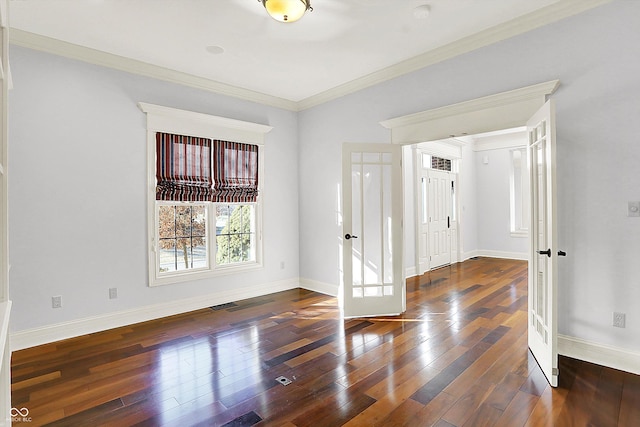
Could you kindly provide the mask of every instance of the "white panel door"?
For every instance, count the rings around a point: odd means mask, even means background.
[[[406,299],[402,254],[403,243],[402,236],[402,212],[403,208],[401,176],[401,146],[386,144],[343,144],[343,308],[345,317],[396,315],[405,311]]]
[[[428,204],[429,182],[428,169],[420,167],[419,172],[419,195],[417,199],[419,203],[419,208],[417,212],[418,216],[417,236],[418,268],[418,275],[421,275],[430,269],[429,252],[429,209]]]
[[[556,219],[555,152],[555,112],[553,103],[550,99],[529,121],[527,127],[529,137],[528,150],[531,190],[530,243],[530,253],[528,291],[529,314],[528,319],[528,345],[550,384],[555,388],[558,383],[557,323],[557,256],[565,254],[558,251],[555,225]]]
[[[428,192],[429,242],[430,266],[431,269],[450,264],[451,262],[451,234],[450,234],[452,210],[451,191],[451,180],[449,172],[436,170],[431,170],[428,172],[429,180]]]

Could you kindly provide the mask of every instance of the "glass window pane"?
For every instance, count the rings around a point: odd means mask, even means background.
[[[161,205],[159,208],[159,230],[158,230],[160,238],[175,238],[175,206],[165,206]]]
[[[380,163],[381,159],[381,154],[379,153],[364,153],[363,156],[363,162],[366,163]]]
[[[176,237],[189,237],[191,228],[191,206],[176,206],[175,213],[176,211],[175,223]]]
[[[216,262],[220,265],[235,263],[255,261],[256,245],[256,231],[255,205],[228,205],[217,205],[216,210],[217,215],[216,220],[217,248]]]
[[[243,261],[242,256],[242,248],[243,248],[241,235],[237,234],[233,234],[229,236],[229,262],[239,262]]]
[[[199,205],[192,208],[192,228],[191,232],[192,236],[197,236],[202,237],[206,236],[206,210],[204,205]]]
[[[217,248],[216,259],[217,264],[229,264],[229,235],[222,235],[216,237]]]
[[[178,238],[177,241],[176,256],[177,254],[177,263],[176,263],[178,271],[187,269],[192,268],[191,263],[191,246],[190,239],[186,238]]]
[[[366,236],[367,244],[363,245],[361,254],[364,271],[364,284],[381,284],[383,281],[382,268],[383,270],[382,257],[384,245],[384,233],[381,226],[383,223],[383,212],[379,209],[382,205],[383,189],[382,185],[383,169],[380,165],[364,165],[363,170],[364,179],[363,182],[363,204],[362,208],[366,215],[364,216],[365,220],[362,226],[362,236]]]
[[[158,265],[159,273],[167,273],[197,268],[208,268],[207,223],[206,206],[202,204],[181,204],[179,205],[158,205]]]
[[[364,296],[367,297],[377,297],[382,296],[382,287],[380,286],[374,286],[372,287],[365,287],[364,290]]]
[[[159,242],[159,272],[163,273],[168,272],[176,271],[176,264],[175,243],[175,239],[161,239]]]
[[[199,268],[205,268],[208,266],[206,245],[204,244],[196,245],[194,241],[194,245],[192,247],[192,264],[194,269]]]

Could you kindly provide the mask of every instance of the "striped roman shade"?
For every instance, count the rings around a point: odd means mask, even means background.
[[[156,133],[156,200],[181,201],[210,201],[212,197],[211,152],[211,139],[163,133]]]
[[[227,141],[213,140],[213,160],[214,190],[213,201],[231,203],[247,203],[256,202],[258,194],[258,146],[254,145]]]

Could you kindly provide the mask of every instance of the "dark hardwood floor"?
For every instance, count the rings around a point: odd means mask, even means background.
[[[12,358],[12,406],[29,409],[30,425],[74,426],[317,426],[640,426],[640,377],[568,358],[560,358],[560,387],[551,389],[526,348],[526,262],[480,258],[434,271],[407,281],[407,313],[395,318],[340,320],[336,299],[305,290],[289,291],[14,352]],[[275,380],[282,375],[292,382],[286,386]]]

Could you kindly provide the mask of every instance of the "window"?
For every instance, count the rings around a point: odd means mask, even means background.
[[[510,229],[512,237],[528,237],[530,209],[529,190],[529,180],[527,162],[527,148],[517,148],[510,151]]]
[[[151,286],[173,283],[262,267],[261,217],[262,179],[262,147],[264,135],[271,127],[141,103],[140,107],[147,115],[147,123],[149,242],[149,278]]]
[[[207,212],[206,205],[200,204],[168,205],[158,204],[158,248],[159,272],[161,273],[208,267],[207,220]]]
[[[216,207],[216,245],[217,249],[216,258],[217,265],[227,265],[236,263],[249,262],[255,261],[255,245],[256,239],[255,210],[254,205],[226,205],[218,204]]]

